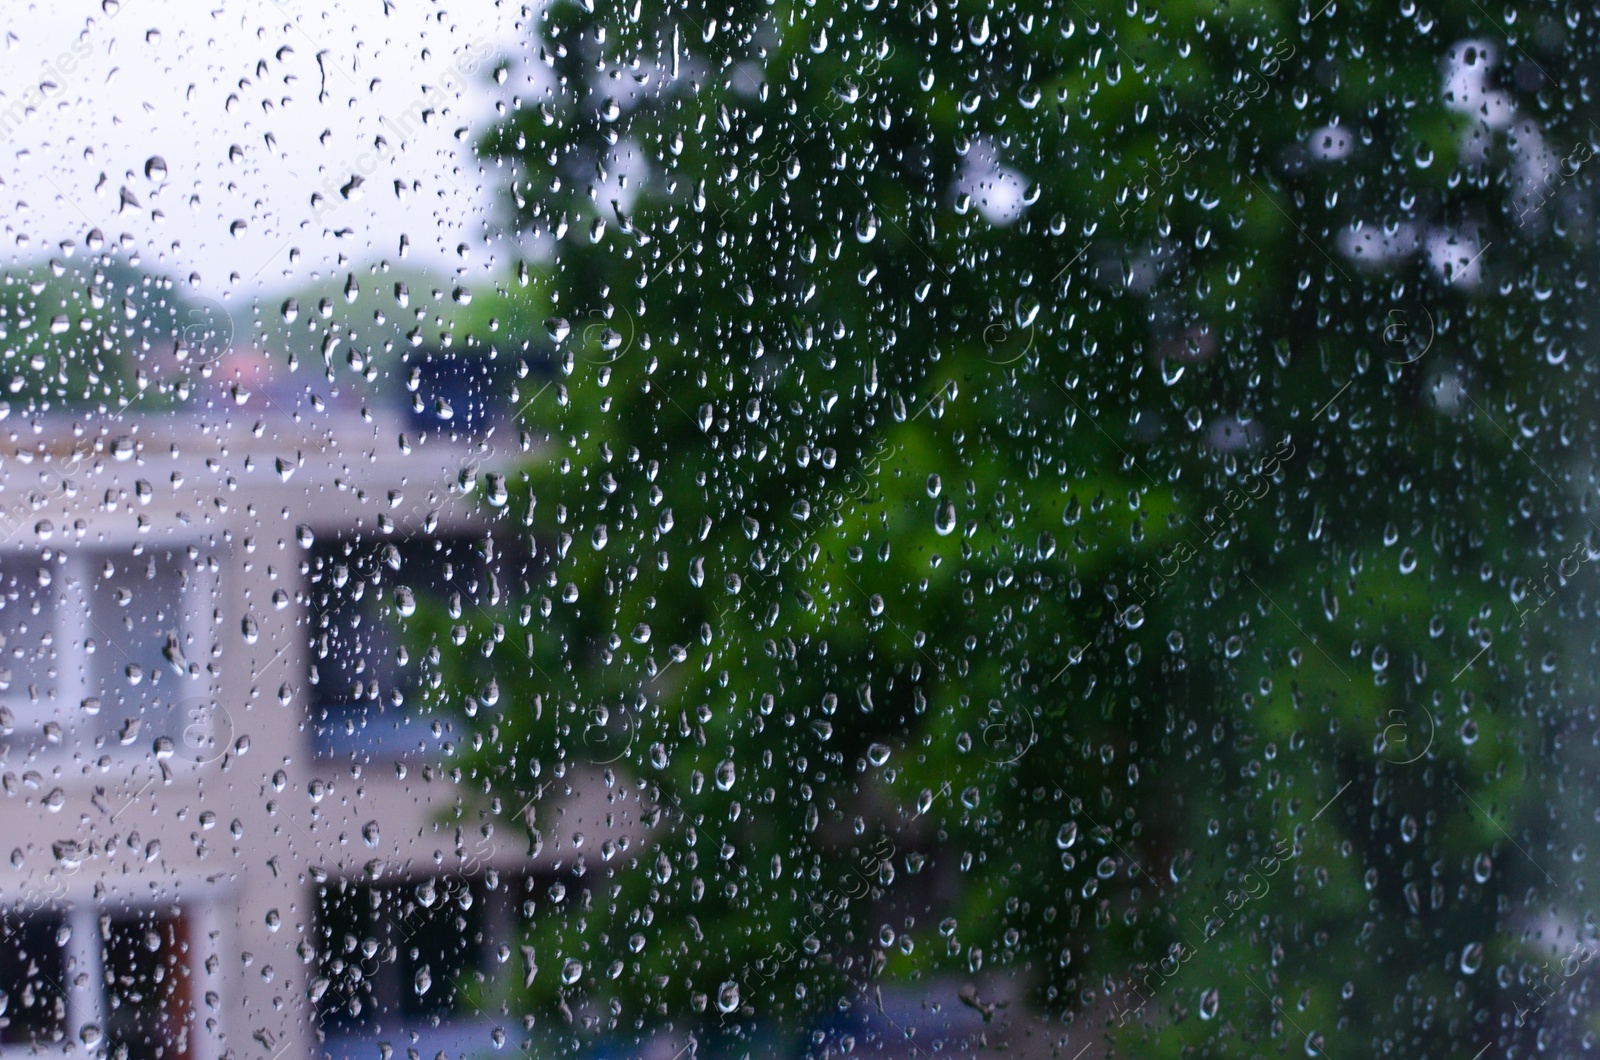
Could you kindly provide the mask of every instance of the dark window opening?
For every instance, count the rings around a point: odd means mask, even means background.
[[[0,1001],[0,1045],[30,1045],[63,1041],[67,1031],[66,990],[66,960],[60,937],[65,925],[65,915],[57,913],[27,915],[7,913],[0,916]]]
[[[414,606],[419,615],[463,615],[487,599],[490,579],[486,560],[471,537],[416,537],[403,540],[366,542],[336,539],[316,548],[307,562],[313,617],[310,683],[312,687],[311,721],[319,753],[398,756],[415,750],[431,736],[431,723],[422,705],[430,679],[424,654],[410,644],[400,624]]]
[[[443,876],[392,884],[356,884],[347,880],[328,883],[317,896],[317,937],[319,952],[317,1010],[322,1025],[333,1032],[389,1031],[399,1024],[435,1017],[446,1018],[474,1013],[466,998],[498,966],[491,954],[493,940],[504,935],[531,884],[527,878],[495,878],[493,888],[488,877]]]
[[[158,1060],[187,1054],[186,1016],[189,1008],[188,977],[184,958],[189,948],[186,921],[178,915],[161,916],[135,913],[102,919],[105,988],[106,1030],[110,1054],[130,1060]]]

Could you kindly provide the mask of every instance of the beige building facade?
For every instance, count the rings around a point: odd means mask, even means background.
[[[520,1017],[483,1002],[524,969],[514,945],[517,920],[570,833],[584,829],[596,844],[627,829],[596,783],[531,781],[524,805],[493,804],[451,772],[468,736],[452,713],[428,708],[424,661],[399,633],[417,596],[459,594],[468,609],[488,602],[484,542],[506,532],[479,515],[493,469],[514,458],[498,438],[417,429],[405,416],[267,388],[253,395],[229,388],[212,410],[99,416],[88,429],[67,418],[0,423],[0,633],[5,637],[0,677],[0,902],[5,932],[0,948],[0,1059],[36,1049],[138,1058],[371,1057],[380,1041],[400,1052],[490,1053],[496,1030],[516,1043],[524,1032]]]

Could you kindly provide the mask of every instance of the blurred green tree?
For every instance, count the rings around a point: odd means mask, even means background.
[[[108,255],[86,260],[61,258],[32,262],[6,271],[0,284],[0,369],[4,371],[8,410],[24,414],[96,408],[118,411],[138,400],[142,410],[161,407],[187,396],[188,368],[220,357],[234,337],[232,320],[222,304],[192,291],[186,292],[170,278],[146,272],[137,262]]]
[[[1354,3],[1027,4],[660,2],[542,7],[536,48],[553,86],[517,106],[482,147],[507,165],[517,225],[554,243],[552,264],[534,271],[559,376],[523,419],[543,447],[513,483],[499,536],[525,539],[534,556],[462,651],[444,656],[446,697],[495,678],[501,693],[471,768],[507,798],[600,763],[620,810],[635,799],[650,826],[643,846],[573,855],[583,903],[536,909],[526,928],[538,969],[514,1001],[573,1045],[671,1026],[740,1050],[805,1038],[875,987],[1014,977],[1029,999],[996,1019],[1053,1023],[1071,1053],[1103,1033],[1135,1055],[1220,1055],[1240,1049],[1454,1055],[1533,1041],[1512,1019],[1534,919],[1575,908],[1547,819],[1563,800],[1531,767],[1583,693],[1550,662],[1571,597],[1518,622],[1529,581],[1587,530],[1573,450],[1591,453],[1583,311],[1554,309],[1551,288],[1589,283],[1587,208],[1521,216],[1526,151],[1491,102],[1570,142],[1593,107],[1561,51],[1576,40],[1556,9],[1492,22],[1474,5],[1422,17]]]

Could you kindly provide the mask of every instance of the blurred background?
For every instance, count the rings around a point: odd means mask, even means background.
[[[46,1052],[129,1058],[871,1056],[1577,1056],[1595,1043],[1586,847],[1596,825],[1596,500],[1594,8],[1592,4],[978,2],[266,3],[208,11],[160,0],[8,10],[0,88],[0,191],[9,246],[0,291],[0,1057]]]

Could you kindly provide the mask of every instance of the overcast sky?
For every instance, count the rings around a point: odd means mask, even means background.
[[[500,177],[479,167],[470,149],[475,136],[494,116],[495,101],[519,89],[530,32],[517,5],[469,0],[448,6],[415,0],[332,0],[321,4],[251,0],[209,7],[194,0],[6,3],[0,75],[0,214],[8,243],[7,266],[82,250],[92,228],[138,251],[146,270],[195,280],[201,292],[236,304],[382,257],[397,263],[403,236],[409,240],[408,262],[480,276],[516,253],[493,222],[492,202]],[[510,83],[499,89],[490,80],[491,56],[517,60]]]

